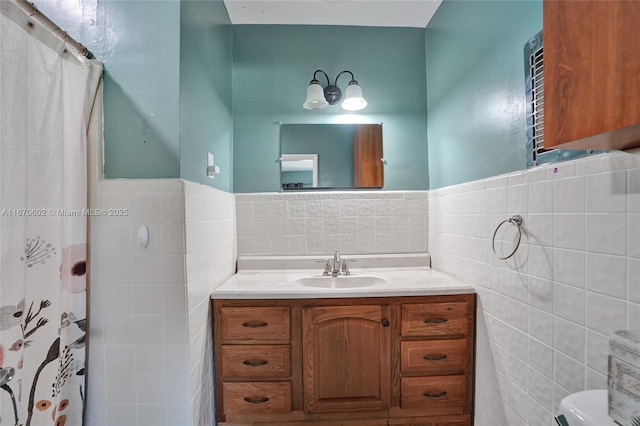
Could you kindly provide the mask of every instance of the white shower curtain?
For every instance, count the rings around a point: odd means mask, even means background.
[[[85,381],[87,218],[87,129],[102,70],[100,62],[77,57],[66,44],[27,15],[11,1],[0,0],[0,254],[0,424],[9,426],[82,425]]]

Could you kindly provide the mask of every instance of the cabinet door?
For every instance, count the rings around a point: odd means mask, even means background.
[[[310,413],[327,412],[384,410],[390,406],[390,345],[389,306],[366,305],[364,306],[337,306],[304,308],[303,313],[303,374],[305,411]]]
[[[640,78],[640,1],[567,1],[545,0],[543,6],[544,72],[544,132],[546,148],[593,149],[624,149],[640,145]]]

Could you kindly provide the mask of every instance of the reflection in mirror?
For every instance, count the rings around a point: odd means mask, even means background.
[[[280,128],[281,144],[281,181],[283,190],[382,188],[383,184],[382,137],[382,124],[282,124]],[[308,160],[307,166],[302,163],[291,163],[292,160]],[[311,166],[313,156],[315,156],[315,166]],[[313,178],[314,172],[316,176],[315,182]]]
[[[281,181],[283,189],[306,189],[318,187],[318,154],[284,154],[280,157],[281,163]]]

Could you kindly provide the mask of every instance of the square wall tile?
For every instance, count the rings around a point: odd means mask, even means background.
[[[627,297],[627,288],[626,281],[627,261],[625,257],[604,255],[587,253],[587,277],[586,286],[588,290],[623,299]]]
[[[529,365],[547,377],[552,379],[553,373],[553,348],[549,345],[547,345],[533,338],[529,338]]]
[[[554,382],[571,392],[576,392],[584,390],[585,382],[585,368],[584,364],[558,351],[554,351]]]
[[[585,213],[585,177],[573,177],[571,178],[555,180],[554,185],[554,209],[555,213]]]
[[[560,318],[556,318],[554,322],[554,347],[566,355],[584,364],[585,358],[586,330],[583,326],[564,320]]]
[[[567,285],[556,283],[555,286],[554,302],[555,306],[555,315],[577,324],[584,325],[585,323],[586,309],[586,291],[583,289]]]
[[[622,213],[626,212],[627,185],[627,172],[624,170],[616,171],[587,176],[587,212],[598,213]]]
[[[586,254],[582,251],[559,249],[554,249],[554,278],[556,281],[578,287],[584,288],[585,284],[586,266]]]
[[[628,203],[627,207],[629,212],[640,213],[640,169],[636,168],[628,171]]]
[[[586,251],[591,252],[618,255],[626,255],[627,249],[627,219],[625,214],[586,214]]]
[[[587,311],[586,324],[589,329],[593,330],[605,335],[611,335],[614,331],[624,329],[627,323],[627,303],[623,300],[591,292],[587,292]]]
[[[591,330],[587,330],[586,350],[586,365],[602,374],[608,374],[609,337]]]
[[[554,217],[554,246],[557,248],[561,248],[579,250],[585,250],[585,235],[586,219],[584,214],[556,214]]]

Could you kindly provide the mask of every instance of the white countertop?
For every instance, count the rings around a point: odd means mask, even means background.
[[[317,269],[309,270],[250,270],[240,271],[215,289],[211,295],[211,299],[285,299],[318,298],[379,297],[402,296],[416,296],[462,294],[474,293],[474,287],[459,279],[426,267],[396,267],[392,268],[375,268],[351,269],[351,276],[368,275],[382,277],[386,279],[385,283],[362,287],[338,288],[327,288],[306,286],[296,283],[296,278],[312,276],[322,276],[322,271]],[[322,277],[330,281],[332,277]]]

